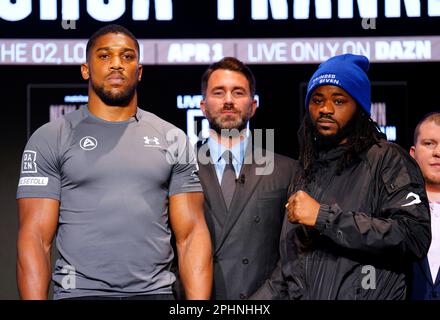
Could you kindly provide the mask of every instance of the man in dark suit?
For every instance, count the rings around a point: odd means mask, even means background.
[[[279,237],[285,210],[284,205],[287,199],[287,191],[297,163],[292,159],[273,153],[273,146],[268,146],[272,140],[267,135],[274,131],[266,131],[266,148],[265,154],[256,136],[256,130],[251,134],[248,129],[248,121],[255,113],[257,104],[254,98],[255,90],[255,80],[251,70],[240,61],[234,58],[227,57],[209,67],[202,77],[202,89],[203,99],[200,106],[210,125],[210,136],[198,150],[199,174],[205,197],[205,215],[213,242],[214,264],[214,278],[213,299],[247,299],[268,278],[275,267],[279,256]]]
[[[414,137],[414,146],[411,147],[410,152],[411,156],[417,161],[425,179],[425,186],[429,202],[431,215],[431,225],[432,241],[427,256],[413,265],[413,275],[412,288],[410,298],[416,300],[440,300],[440,217],[440,112],[434,112],[426,116],[420,121],[415,130]]]

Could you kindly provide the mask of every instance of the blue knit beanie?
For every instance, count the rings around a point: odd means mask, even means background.
[[[367,57],[361,55],[347,54],[335,56],[320,64],[317,70],[311,78],[308,84],[307,93],[305,101],[305,106],[308,110],[310,97],[314,89],[323,85],[333,85],[341,88],[351,95],[352,98],[370,115],[371,103],[371,87],[369,79],[366,73],[369,67],[369,61]]]

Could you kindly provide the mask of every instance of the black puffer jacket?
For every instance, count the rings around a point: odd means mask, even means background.
[[[288,222],[286,216],[282,230],[280,248],[281,259],[272,277],[252,298],[257,299],[272,299],[276,298],[305,299],[404,299],[406,294],[406,272],[411,261],[423,257],[427,253],[431,240],[429,206],[424,187],[424,180],[416,163],[403,149],[384,140],[359,156],[362,160],[346,168],[340,175],[336,175],[336,164],[345,147],[339,147],[320,155],[319,168],[314,182],[301,187],[321,204],[316,226],[312,228]]]

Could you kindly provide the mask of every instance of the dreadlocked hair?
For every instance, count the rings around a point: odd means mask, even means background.
[[[340,158],[337,164],[336,170],[336,174],[340,175],[344,169],[357,160],[360,153],[366,149],[379,142],[382,138],[386,139],[386,135],[381,132],[377,124],[364,112],[362,108],[357,108],[355,113],[350,123],[351,127],[350,132],[347,137],[347,141],[345,145],[347,149]],[[300,181],[312,181],[317,168],[318,151],[318,142],[315,129],[310,118],[309,113],[306,113],[297,134],[300,148],[299,160],[303,172],[299,172],[300,178],[296,179],[298,184]]]

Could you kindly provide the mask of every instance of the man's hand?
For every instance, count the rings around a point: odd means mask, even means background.
[[[288,200],[286,207],[288,211],[288,218],[290,222],[294,223],[298,223],[309,226],[315,226],[320,206],[318,202],[304,191],[300,190],[293,194]]]

